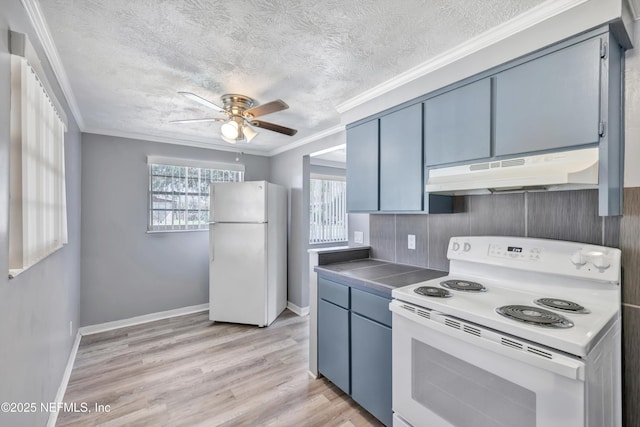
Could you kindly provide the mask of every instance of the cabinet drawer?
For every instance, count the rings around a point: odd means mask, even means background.
[[[321,277],[318,280],[318,294],[319,298],[335,304],[344,308],[349,309],[349,287],[345,285],[341,285]]]
[[[356,289],[352,289],[352,311],[370,319],[391,327],[391,323],[392,316],[389,307],[390,299],[385,298]]]

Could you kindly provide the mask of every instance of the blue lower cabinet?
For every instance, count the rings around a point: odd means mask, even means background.
[[[349,352],[350,339],[349,310],[340,307],[321,298],[318,302],[318,371],[346,393],[350,395],[350,350]]]
[[[392,343],[391,314],[389,310],[389,299],[336,281],[318,277],[318,371],[329,380],[353,398],[356,402],[387,426],[392,426],[392,367],[391,363]]]
[[[358,403],[387,426],[392,426],[392,332],[391,328],[351,312],[351,396]]]

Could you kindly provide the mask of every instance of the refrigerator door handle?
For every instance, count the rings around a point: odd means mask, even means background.
[[[214,260],[214,240],[212,235],[213,231],[214,230],[210,229],[209,234],[209,248],[210,262],[211,264]],[[210,225],[211,226],[215,224],[216,223],[209,223]]]

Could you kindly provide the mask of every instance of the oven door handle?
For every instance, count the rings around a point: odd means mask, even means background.
[[[479,346],[487,350],[566,377],[574,380],[585,381],[585,363],[581,360],[549,349],[545,347],[532,345],[525,341],[478,326],[441,313],[433,310],[428,310],[397,300],[393,300],[390,304],[390,310],[395,314],[417,323],[423,326],[463,341],[474,346]]]

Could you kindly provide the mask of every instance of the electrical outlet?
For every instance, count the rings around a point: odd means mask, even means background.
[[[408,249],[415,250],[416,248],[416,236],[414,235],[409,234],[408,237]]]
[[[364,242],[364,233],[361,231],[354,231],[354,242],[358,244],[363,244]]]
[[[71,338],[73,335],[73,321],[70,321],[69,324],[69,332]]]

